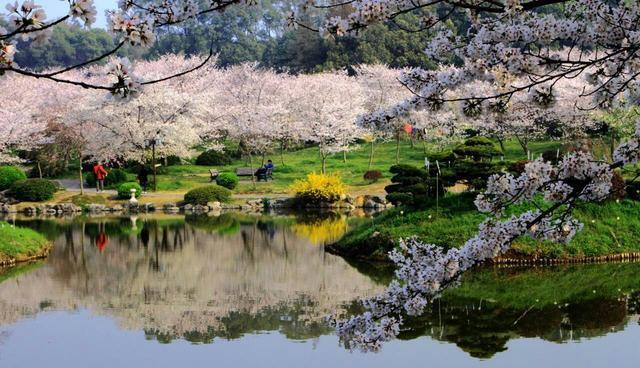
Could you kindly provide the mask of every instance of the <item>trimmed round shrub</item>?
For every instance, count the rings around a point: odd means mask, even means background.
[[[214,185],[207,186],[196,188],[186,193],[184,197],[184,201],[186,204],[197,205],[206,205],[210,202],[230,202],[232,194],[230,190],[221,186]]]
[[[14,198],[21,201],[39,202],[49,200],[51,200],[58,189],[58,185],[52,181],[44,179],[28,179],[18,181],[12,184],[9,191],[9,195]]]
[[[489,138],[478,136],[467,139],[464,143],[459,145],[454,149],[454,153],[460,156],[471,157],[475,161],[480,161],[484,159],[489,159],[504,154]]]
[[[124,170],[120,169],[111,169],[113,170],[108,170],[108,174],[105,179],[104,183],[105,187],[114,187],[119,185],[119,184],[127,182],[127,174]],[[88,173],[87,172],[85,180],[89,187],[96,187],[96,179],[95,175],[92,171]]]
[[[18,181],[27,179],[26,174],[22,170],[17,167],[13,166],[0,166],[0,190],[5,190],[10,188],[12,184]]]
[[[442,151],[444,152],[439,152],[431,153],[427,156],[432,166],[436,166],[436,161],[438,161],[441,167],[451,163],[455,161],[456,159],[455,155],[453,152],[449,151]]]
[[[131,190],[134,189],[136,190],[136,198],[140,197],[142,193],[142,189],[140,185],[138,183],[130,182],[128,183],[124,183],[119,185],[117,189],[117,195],[118,199],[127,199],[131,198]]]
[[[227,172],[223,173],[222,173],[216,178],[216,182],[218,185],[226,188],[232,190],[238,185],[239,181],[239,179],[237,175],[233,173]]]
[[[207,166],[217,166],[228,165],[232,163],[233,159],[229,154],[224,151],[208,150],[199,155],[196,160],[196,165]]]
[[[382,175],[381,171],[377,170],[370,170],[366,172],[365,171],[364,177],[363,175],[364,180],[371,182],[377,182],[382,176]]]
[[[386,199],[394,205],[396,206],[401,205],[407,204],[408,205],[413,204],[414,200],[413,195],[412,193],[402,192],[394,192],[386,195]]]

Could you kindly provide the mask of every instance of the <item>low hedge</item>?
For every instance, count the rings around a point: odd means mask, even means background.
[[[222,166],[231,164],[233,161],[233,159],[230,154],[229,154],[224,151],[208,150],[199,155],[195,161],[196,165],[207,166]]]
[[[140,185],[138,183],[130,182],[128,183],[124,183],[119,185],[117,189],[117,195],[118,199],[127,199],[131,198],[131,190],[134,189],[136,190],[136,198],[140,197],[142,193],[142,189]]]
[[[105,179],[104,182],[105,187],[115,187],[122,183],[127,182],[127,174],[124,170],[120,169],[111,169],[113,170],[108,170],[108,174]],[[94,172],[90,172],[86,174],[85,181],[89,187],[96,187],[96,178]]]
[[[51,200],[58,189],[58,185],[52,181],[44,179],[29,179],[18,181],[12,184],[8,194],[14,198],[21,201],[39,202],[44,201]]]
[[[207,186],[196,188],[186,193],[184,197],[184,201],[186,204],[197,205],[207,205],[207,203],[216,201],[221,202],[230,202],[232,194],[230,190],[221,186],[214,185]]]
[[[26,174],[19,168],[14,166],[0,166],[0,190],[5,190],[10,188],[12,184],[18,181],[22,180],[26,180],[27,178]]]
[[[227,173],[222,173],[216,178],[216,182],[218,185],[226,188],[232,190],[236,188],[239,182],[239,178],[236,174],[229,172],[225,172]]]

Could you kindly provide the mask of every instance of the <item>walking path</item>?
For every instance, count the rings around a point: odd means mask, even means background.
[[[55,181],[57,181],[61,187],[63,187],[66,191],[73,192],[80,192],[81,189],[79,180],[69,179],[59,179]],[[102,193],[116,195],[118,191],[112,190],[106,190]],[[95,188],[91,188],[85,187],[84,190],[88,193],[95,192]]]
[[[245,200],[267,198],[287,198],[292,196],[285,193],[242,193],[240,194],[234,194],[233,199],[241,199]],[[80,192],[80,184],[78,180],[70,179],[60,179],[56,180],[67,192]],[[182,196],[184,193],[164,192],[159,192],[157,193],[149,192],[144,194],[144,197],[152,198],[155,197],[173,197],[177,195]],[[100,193],[116,196],[117,194],[117,190],[106,190]],[[95,188],[84,187],[85,193],[90,194],[96,193]]]

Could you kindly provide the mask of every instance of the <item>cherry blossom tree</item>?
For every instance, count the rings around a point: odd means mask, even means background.
[[[146,161],[148,148],[144,144],[152,139],[163,138],[163,144],[157,146],[158,157],[166,157],[173,154],[188,155],[193,145],[200,142],[202,121],[210,117],[213,112],[204,95],[194,93],[200,86],[198,81],[207,68],[202,68],[196,72],[149,88],[136,99],[129,100],[107,99],[97,90],[84,91],[65,84],[50,83],[56,87],[55,95],[47,100],[46,105],[52,107],[47,110],[57,109],[57,118],[63,125],[59,127],[57,134],[68,141],[73,141],[80,160],[79,180],[82,193],[83,185],[82,161],[84,157],[91,157],[96,160],[124,159],[142,162]],[[147,77],[154,77],[182,67],[187,68],[202,61],[198,58],[185,58],[181,56],[172,55],[153,61],[140,63],[138,66]],[[92,67],[86,70],[82,69],[74,72],[92,75],[92,82],[98,83],[106,77],[94,72],[100,67]]]
[[[365,111],[371,113],[406,99],[410,96],[410,92],[398,82],[402,70],[391,69],[385,65],[375,64],[359,66],[356,70],[358,82],[362,85],[362,89],[365,96]],[[392,136],[396,137],[399,150],[399,136],[404,124],[397,124],[400,126],[392,125],[388,125],[386,129],[369,129],[371,135],[369,160],[368,169],[371,169],[373,162],[375,141],[379,139],[386,139]]]
[[[640,94],[639,82],[640,6],[637,2],[593,0],[533,0],[400,2],[393,0],[355,0],[336,4],[310,2],[302,7],[345,7],[344,12],[336,11],[324,23],[318,31],[328,34],[354,33],[373,23],[392,20],[403,13],[418,12],[423,16],[423,27],[412,31],[433,30],[436,34],[425,47],[427,55],[438,61],[458,60],[461,67],[455,68],[444,65],[434,70],[411,69],[399,79],[413,94],[406,100],[363,117],[360,122],[369,126],[384,126],[409,115],[413,110],[437,109],[449,102],[458,103],[468,116],[508,110],[509,103],[526,98],[527,103],[546,108],[559,99],[557,84],[567,79],[583,78],[587,87],[579,91],[579,96],[588,98],[588,104],[574,108],[584,110],[637,105]],[[366,312],[345,320],[331,319],[345,346],[367,350],[376,350],[399,333],[403,315],[417,315],[446,288],[455,285],[461,273],[508,250],[515,238],[523,235],[567,243],[583,226],[571,216],[573,209],[583,201],[600,201],[608,196],[614,169],[637,162],[640,157],[640,121],[633,137],[615,149],[612,163],[598,160],[585,151],[567,154],[555,165],[539,159],[527,164],[523,174],[517,177],[505,173],[492,176],[488,182],[487,190],[476,199],[478,209],[491,215],[480,225],[478,234],[459,248],[447,250],[412,239],[402,241],[400,249],[390,255],[398,266],[395,280],[381,296],[364,300]],[[545,204],[532,211],[517,213],[505,218],[505,209],[512,204],[528,201],[539,195],[545,197]],[[465,34],[457,34],[443,24],[452,15],[465,18],[471,26]],[[456,94],[456,89],[475,82],[489,82],[493,87],[488,92]],[[290,22],[313,29],[297,19],[294,13]]]
[[[223,92],[219,101],[224,106],[225,112],[223,119],[228,135],[239,141],[241,151],[249,158],[249,166],[254,169],[253,157],[257,155],[262,157],[263,165],[266,153],[271,149],[278,138],[277,134],[278,130],[274,129],[287,113],[285,102],[281,98],[285,84],[285,76],[277,74],[270,70],[258,68],[257,64],[242,64],[225,70],[219,83]],[[256,179],[252,175],[252,180]]]
[[[326,173],[326,160],[332,154],[349,150],[351,144],[358,137],[363,135],[363,131],[356,124],[356,117],[363,112],[364,98],[360,85],[345,75],[336,73],[323,73],[321,74],[300,76],[297,81],[302,84],[301,89],[305,94],[301,102],[304,122],[306,129],[305,138],[318,144],[322,164],[321,169],[322,173]]]
[[[492,103],[484,114],[471,102],[464,104],[459,111],[468,118],[474,119],[476,126],[483,134],[496,138],[504,152],[504,139],[515,137],[525,154],[529,155],[529,142],[534,139],[541,138],[548,138],[566,140],[573,140],[584,137],[587,132],[596,129],[599,122],[599,115],[596,111],[579,109],[578,106],[587,106],[588,100],[580,93],[588,86],[582,79],[562,79],[557,81],[554,86],[556,97],[543,104],[532,103],[530,95],[520,94],[515,95],[505,103]],[[487,82],[474,82],[461,87],[460,95],[470,95],[469,91],[473,90],[477,92],[481,90],[488,91],[492,88]]]
[[[34,87],[34,80],[16,75],[0,78],[0,94],[4,102],[0,106],[0,162],[15,162],[20,160],[13,154],[17,149],[26,150],[36,148],[41,139],[48,124],[45,120],[37,117],[41,94]]]
[[[297,76],[288,75],[283,83],[286,83],[286,87],[279,90],[280,96],[278,97],[279,111],[276,115],[271,128],[275,141],[278,143],[281,157],[281,164],[285,166],[284,155],[285,151],[297,145],[305,139],[306,126],[303,120],[305,104],[303,102],[305,92],[303,83],[297,80]]]

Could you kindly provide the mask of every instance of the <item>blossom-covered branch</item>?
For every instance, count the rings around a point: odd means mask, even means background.
[[[462,67],[458,68],[442,67],[437,70],[414,69],[404,74],[400,81],[415,95],[403,102],[369,115],[367,120],[378,121],[381,125],[416,110],[438,107],[447,101],[455,101],[465,104],[472,102],[483,110],[508,101],[516,94],[528,95],[533,102],[552,101],[557,95],[555,87],[559,80],[581,78],[588,84],[579,94],[591,98],[592,102],[583,108],[607,108],[617,103],[634,104],[640,101],[640,90],[638,83],[640,56],[640,7],[637,2],[592,0],[562,0],[448,1],[355,0],[348,5],[352,10],[344,17],[331,17],[325,21],[323,29],[332,34],[346,34],[370,24],[389,20],[404,12],[420,10],[435,33],[426,47],[427,56],[442,63],[457,59]],[[452,96],[449,92],[474,81],[485,81],[500,87],[483,95]],[[457,33],[439,22],[434,22],[430,14],[444,14],[449,17],[455,14],[465,20],[471,27],[464,33]],[[512,76],[519,77],[517,84],[508,80]]]
[[[378,351],[383,343],[396,337],[401,331],[403,315],[415,316],[423,313],[427,305],[440,295],[445,289],[454,285],[464,271],[504,253],[511,248],[512,242],[522,236],[568,243],[583,225],[571,216],[572,209],[581,201],[601,201],[610,193],[613,170],[625,164],[636,163],[640,158],[640,120],[633,138],[618,147],[614,156],[616,161],[613,165],[593,159],[590,154],[582,152],[571,153],[563,158],[556,166],[540,159],[526,165],[524,173],[517,177],[507,174],[500,174],[490,177],[486,191],[478,196],[475,203],[479,210],[493,215],[480,224],[478,233],[460,248],[444,249],[432,244],[425,244],[414,238],[401,240],[399,248],[389,254],[397,267],[396,278],[383,293],[373,298],[362,300],[367,312],[344,319],[333,316],[328,320],[335,327],[341,341],[347,348],[365,351]],[[532,200],[539,196],[543,197],[547,207],[510,216],[506,220],[502,218],[505,209],[512,204]]]
[[[108,23],[108,30],[120,39],[116,46],[101,55],[67,67],[52,71],[40,72],[25,69],[16,64],[14,57],[17,51],[17,40],[30,41],[35,45],[46,43],[52,32],[53,27],[70,19],[78,19],[88,28],[95,22],[97,13],[93,0],[66,0],[69,5],[69,14],[48,22],[43,8],[32,0],[9,3],[6,7],[8,14],[3,18],[9,26],[5,29],[0,25],[0,76],[10,72],[39,79],[44,79],[91,89],[106,90],[124,97],[135,95],[136,91],[129,88],[156,83],[189,73],[194,70],[174,71],[156,80],[144,81],[134,79],[132,75],[126,73],[126,69],[130,69],[129,60],[123,59],[119,66],[111,66],[108,73],[116,78],[108,84],[98,84],[76,75],[71,76],[68,72],[92,65],[113,56],[126,44],[137,47],[149,47],[155,40],[155,33],[159,28],[176,24],[215,11],[223,11],[227,6],[242,3],[242,0],[232,0],[226,1],[212,0],[205,3],[192,0],[156,1],[144,1],[120,0],[118,10],[107,11]],[[113,73],[120,70],[120,74]]]

